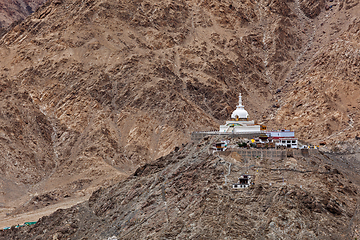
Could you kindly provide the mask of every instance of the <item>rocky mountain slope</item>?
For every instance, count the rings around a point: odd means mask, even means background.
[[[333,2],[271,0],[267,1],[187,1],[177,0],[171,1],[49,0],[29,17],[4,35],[0,40],[1,122],[0,205],[4,210],[0,213],[17,213],[37,208],[72,197],[87,196],[100,185],[113,183],[125,178],[139,167],[169,153],[189,140],[191,131],[217,129],[220,122],[228,118],[236,105],[238,93],[242,91],[245,105],[252,118],[263,122],[271,128],[289,127],[298,129],[302,138],[316,141],[327,138],[334,142],[354,137],[359,131],[356,120],[359,46],[356,42],[358,38],[358,18],[359,6],[357,1]],[[331,71],[336,65],[339,73]],[[326,12],[330,4],[335,6]]]
[[[9,26],[15,22],[20,21],[24,19],[29,15],[33,13],[39,6],[45,2],[45,0],[2,0],[0,3],[0,28],[5,28]]]
[[[214,139],[207,139],[198,145],[190,144],[136,170],[133,176],[108,188],[103,188],[93,193],[89,201],[66,210],[59,210],[48,217],[44,217],[34,226],[8,230],[0,234],[0,239],[166,239],[303,239],[352,239],[359,237],[358,190],[354,183],[358,184],[360,180],[356,171],[340,163],[335,156],[328,156],[318,153],[305,157],[290,157],[285,160],[275,161],[260,157],[246,162],[237,155],[220,156],[207,153]],[[241,174],[247,172],[254,175],[256,184],[247,189],[233,190],[231,186]],[[358,169],[358,161],[353,162]]]
[[[3,117],[4,125],[17,126],[2,129],[4,133],[3,152],[8,152],[9,143],[28,146],[29,154],[34,156],[34,162],[43,161],[52,166],[52,171],[32,172],[28,169],[29,157],[15,165],[13,158],[4,156],[3,166],[4,186],[11,181],[31,195],[37,195],[37,189],[51,190],[69,185],[79,180],[89,182],[102,176],[108,179],[115,176],[104,172],[113,171],[116,176],[128,175],[143,163],[151,161],[167,153],[188,140],[192,131],[217,128],[219,119],[226,119],[235,106],[238,92],[243,92],[251,113],[255,116],[259,115],[259,106],[268,106],[272,90],[282,83],[271,80],[273,70],[287,64],[301,49],[302,38],[307,34],[297,33],[285,25],[292,21],[296,22],[300,20],[290,14],[291,8],[282,14],[275,3],[272,12],[262,11],[262,3],[243,2],[225,5],[215,2],[149,2],[84,1],[80,2],[66,1],[48,1],[36,13],[9,32],[1,39],[0,48],[4,100]],[[18,108],[23,104],[22,98],[14,98],[19,95],[24,95],[43,120],[42,126],[37,127],[36,116],[27,115]],[[270,22],[277,22],[273,30],[276,34],[267,36],[269,43],[265,50],[262,41],[265,33],[270,33]],[[28,176],[20,173],[31,172],[31,178],[37,179],[28,190]],[[28,121],[24,118],[31,118],[35,131],[25,131]],[[291,50],[279,61],[279,56],[284,54],[283,43]],[[17,155],[10,149],[11,154],[19,158],[24,155],[21,151]],[[42,151],[47,151],[48,160],[43,157]],[[291,42],[286,36],[290,32],[293,36]],[[5,200],[10,192],[4,191]],[[275,15],[267,19],[266,14]],[[257,27],[260,22],[264,28]],[[280,76],[282,71],[275,71]],[[103,166],[109,170],[103,171]]]
[[[314,51],[303,57],[308,59],[303,61],[302,66],[290,82],[291,83],[283,87],[288,91],[278,97],[282,107],[278,110],[275,118],[278,123],[282,122],[286,122],[287,126],[292,128],[298,131],[300,137],[310,139],[314,142],[326,141],[335,145],[339,141],[346,141],[360,135],[359,115],[360,105],[360,90],[359,86],[360,80],[360,53],[359,44],[360,20],[354,11],[358,12],[359,8],[345,7],[345,14],[341,16],[342,4],[334,6],[333,12],[327,12],[323,19],[320,18],[314,25],[314,29],[316,29],[315,39],[319,39],[318,42],[313,44],[309,51]],[[328,44],[324,44],[327,38],[331,40]]]

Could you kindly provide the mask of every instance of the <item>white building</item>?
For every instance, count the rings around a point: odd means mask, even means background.
[[[249,121],[249,115],[242,104],[242,100],[241,93],[239,95],[239,103],[237,106],[236,110],[232,113],[231,117],[232,121],[226,121],[226,125],[220,125],[220,133],[224,132],[229,133],[260,133],[261,131],[261,126],[254,123],[254,121]]]
[[[294,148],[298,148],[298,140],[295,136],[294,131],[287,130],[267,131],[266,133],[266,127],[249,120],[249,115],[242,104],[241,92],[239,95],[239,103],[236,107],[236,109],[232,112],[230,121],[226,121],[226,125],[220,125],[219,133],[225,133],[232,134],[230,133],[239,134],[260,134],[260,138],[255,138],[255,143],[259,148],[268,147],[277,147]],[[217,150],[225,148],[219,146]]]
[[[298,139],[296,138],[282,138],[278,140],[280,141],[279,142],[275,142],[275,145],[278,146],[283,146],[287,148],[298,148]]]
[[[295,138],[295,133],[296,132],[284,129],[283,130],[275,131],[269,131],[266,133],[268,136],[268,137],[273,139],[275,143],[276,146],[282,146],[288,148],[298,148],[298,140],[299,139]]]
[[[246,188],[250,186],[251,185],[253,185],[252,179],[252,175],[241,175],[239,179],[238,177],[239,182],[232,185],[232,188],[237,189],[242,188]]]
[[[284,129],[276,131],[268,131],[267,134],[268,136],[274,138],[272,139],[285,138],[294,138],[295,136],[295,132],[293,131],[288,130]]]

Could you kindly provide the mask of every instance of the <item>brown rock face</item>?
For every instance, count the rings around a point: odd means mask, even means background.
[[[323,0],[300,0],[300,7],[301,9],[307,17],[311,18],[315,18],[316,17],[320,14],[322,10],[324,10],[325,5],[325,1]]]

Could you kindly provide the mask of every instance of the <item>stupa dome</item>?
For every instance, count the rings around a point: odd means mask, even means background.
[[[233,112],[231,116],[232,119],[247,119],[249,116],[248,112],[244,109],[244,107],[240,108],[238,108],[234,111]]]
[[[245,110],[243,104],[242,106],[242,102],[241,93],[239,95],[239,104],[237,106],[236,110],[234,110],[231,116],[232,119],[236,119],[237,120],[242,119],[240,120],[248,119],[249,117],[249,115],[247,111]]]

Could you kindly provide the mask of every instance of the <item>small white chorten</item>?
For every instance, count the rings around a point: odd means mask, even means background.
[[[239,103],[236,108],[231,115],[232,120],[228,121],[227,120],[225,125],[220,125],[220,132],[235,133],[259,133],[261,132],[260,125],[256,125],[253,121],[249,121],[249,115],[242,104],[242,100],[241,93],[239,95]]]

